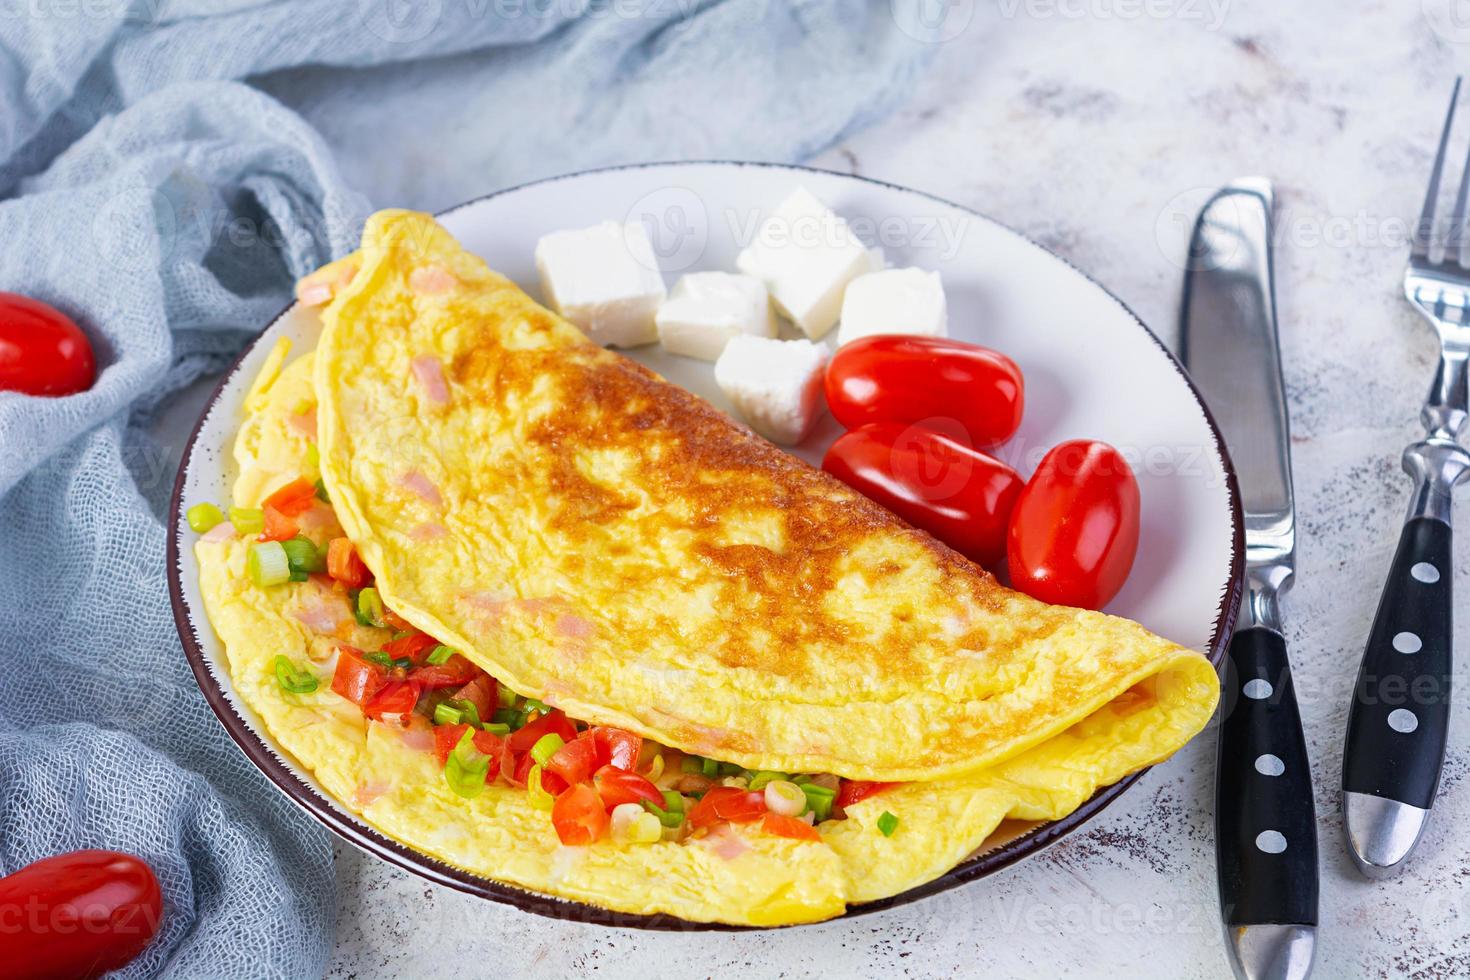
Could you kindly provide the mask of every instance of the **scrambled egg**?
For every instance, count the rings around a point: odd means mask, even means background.
[[[846,818],[819,824],[820,843],[781,839],[744,824],[683,842],[566,848],[523,790],[496,783],[470,801],[452,793],[421,730],[373,722],[329,688],[337,643],[377,650],[390,634],[356,623],[343,592],[317,579],[260,589],[245,572],[245,539],[197,543],[207,613],[225,645],[233,681],[273,737],[337,799],[383,833],[474,874],[615,910],[755,926],[820,920],[933,879],[967,858],[1006,819],[1057,820],[1102,787],[1169,756],[1206,724],[1219,688],[1208,661],[1120,619],[1040,604],[999,587],[988,575],[845,488],[729,424],[709,407],[622,358],[599,350],[466,253],[426,216],[386,211],[371,222],[363,251],[322,271],[335,284],[321,349],[290,362],[280,347],[251,391],[236,446],[235,506],[256,507],[274,488],[315,470],[314,436],[331,502],[303,515],[302,530],[319,541],[347,530],[399,615],[466,653],[512,688],[564,708],[574,718],[624,727],[676,748],[755,768],[911,780],[846,808]],[[282,653],[320,678],[316,692],[290,695],[277,682],[272,663]],[[877,828],[885,811],[900,819],[890,837]]]

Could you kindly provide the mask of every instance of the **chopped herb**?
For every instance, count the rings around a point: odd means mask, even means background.
[[[359,624],[367,626],[380,627],[384,625],[384,618],[385,610],[378,591],[373,587],[366,587],[359,591],[356,604],[356,617]]]
[[[474,748],[471,732],[466,731],[463,738],[449,754],[445,767],[445,778],[452,791],[465,798],[474,798],[483,792],[489,772],[489,757]]]
[[[189,508],[186,515],[187,521],[191,529],[197,533],[205,533],[221,523],[225,520],[224,514],[214,503],[199,503]]]
[[[247,571],[254,584],[262,588],[276,586],[291,580],[291,571],[286,551],[280,542],[252,542],[247,553]]]
[[[877,827],[882,834],[886,837],[891,837],[895,831],[899,824],[899,818],[888,811],[884,811],[877,820]]]
[[[425,662],[430,665],[441,665],[447,662],[456,652],[453,648],[440,644],[433,648],[426,658]]]
[[[835,797],[836,791],[812,783],[800,784],[803,792],[806,796],[808,805],[818,822],[829,818]]]
[[[531,754],[538,765],[545,767],[555,755],[566,743],[559,734],[549,733],[540,738],[532,747]]]
[[[760,790],[773,781],[788,779],[786,775],[778,772],[768,771],[757,771],[750,776],[748,785],[748,789],[752,791]]]
[[[264,529],[264,513],[262,509],[252,508],[230,507],[228,513],[229,519],[237,532],[243,535],[260,534]]]
[[[684,815],[682,811],[677,811],[661,808],[645,799],[640,801],[645,810],[655,815],[663,827],[678,828],[684,822]]]
[[[288,693],[299,694],[311,693],[317,690],[319,683],[317,677],[308,670],[296,667],[289,658],[279,654],[274,661],[274,671],[280,688]]]

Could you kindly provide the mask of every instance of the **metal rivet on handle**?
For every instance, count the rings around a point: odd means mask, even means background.
[[[1422,641],[1419,636],[1412,632],[1404,631],[1396,634],[1392,640],[1392,646],[1398,653],[1409,654],[1418,653],[1422,648]]]
[[[1425,562],[1420,562],[1413,565],[1410,570],[1411,576],[1419,582],[1427,584],[1434,584],[1439,580],[1440,576],[1439,570],[1432,564]]]
[[[1268,776],[1281,776],[1284,772],[1284,762],[1277,756],[1268,753],[1260,756],[1255,760],[1254,767],[1258,773]]]
[[[1257,678],[1246,682],[1242,689],[1242,693],[1248,698],[1255,700],[1263,700],[1271,696],[1273,688],[1269,681]]]
[[[1260,833],[1256,838],[1256,845],[1259,850],[1268,854],[1278,854],[1283,852],[1287,846],[1286,838],[1279,832],[1274,830],[1267,830]]]
[[[1394,731],[1405,734],[1414,732],[1418,726],[1417,716],[1411,711],[1403,708],[1398,708],[1389,713],[1387,720],[1389,725]]]

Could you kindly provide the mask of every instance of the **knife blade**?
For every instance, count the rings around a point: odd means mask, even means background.
[[[1181,318],[1181,358],[1215,417],[1235,466],[1241,490],[1246,542],[1246,601],[1237,619],[1224,669],[1215,802],[1217,877],[1226,942],[1236,976],[1253,980],[1309,976],[1316,945],[1318,886],[1316,826],[1311,777],[1280,619],[1280,600],[1294,578],[1295,530],[1288,417],[1279,356],[1271,233],[1275,194],[1268,180],[1244,177],[1225,186],[1210,199],[1196,221],[1187,264]]]

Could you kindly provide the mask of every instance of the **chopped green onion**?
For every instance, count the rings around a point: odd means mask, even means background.
[[[279,654],[274,661],[274,671],[280,688],[288,693],[299,694],[307,694],[316,691],[319,683],[317,677],[308,670],[297,668],[288,657]]]
[[[493,711],[491,718],[492,723],[507,725],[509,728],[514,729],[518,727],[517,722],[522,716],[520,712],[512,708],[500,708]]]
[[[560,735],[553,733],[544,734],[532,747],[531,754],[538,765],[546,766],[554,755],[564,746],[565,742]]]
[[[719,776],[726,777],[740,775],[746,771],[742,767],[735,763],[720,762],[718,765]]]
[[[508,735],[511,730],[509,725],[501,723],[488,722],[481,725],[482,730],[496,735],[503,736]]]
[[[401,630],[399,631],[395,631],[390,638],[391,641],[395,641],[403,639],[413,635],[413,632],[409,630]]]
[[[807,798],[808,805],[819,822],[826,819],[830,816],[836,791],[811,783],[801,784],[801,788]]]
[[[229,520],[238,532],[243,535],[258,534],[264,531],[264,514],[262,509],[254,508],[230,507],[228,511]]]
[[[681,761],[681,771],[685,773],[700,773],[702,769],[703,761],[700,757],[692,755],[685,755]]]
[[[282,584],[290,580],[291,572],[287,555],[285,550],[280,542],[252,542],[247,553],[247,570],[253,582],[258,586],[264,588]]]
[[[519,696],[502,684],[497,686],[497,696],[499,707],[504,708],[514,708]]]
[[[187,521],[191,529],[198,533],[205,533],[221,523],[225,520],[225,516],[215,504],[206,502],[197,504],[189,508],[186,515]]]
[[[773,781],[780,780],[786,780],[787,776],[782,773],[770,771],[757,771],[749,778],[748,789],[752,791],[762,790],[767,784]]]
[[[456,652],[454,649],[443,644],[439,644],[433,648],[424,661],[431,665],[441,665],[447,662]]]
[[[542,787],[542,769],[540,765],[533,765],[527,776],[527,790],[528,800],[535,809],[550,811],[553,807],[555,802],[554,797]]]
[[[886,837],[891,837],[899,824],[899,818],[895,815],[888,811],[884,811],[877,820],[877,827],[882,834]]]
[[[286,553],[291,570],[299,573],[322,572],[325,568],[325,562],[313,541],[303,535],[280,543]]]
[[[369,587],[359,590],[356,606],[356,618],[361,625],[379,627],[384,626],[384,607],[378,592],[376,588]]]
[[[719,777],[720,772],[720,764],[712,759],[705,758],[701,760],[701,771],[704,776],[711,779]]]
[[[785,816],[797,817],[805,812],[809,804],[804,788],[786,780],[773,780],[765,786],[763,791],[766,808],[773,812]]]
[[[661,790],[665,803],[665,809],[671,812],[683,812],[685,808],[685,802],[683,796],[676,791],[668,790]]]
[[[305,582],[309,580],[309,574],[303,571],[291,570],[288,576],[290,582]]]
[[[552,709],[541,700],[533,698],[526,698],[523,705],[521,706],[523,711],[537,711],[544,715],[549,714]]]
[[[330,499],[323,480],[319,478],[315,481],[316,497],[322,502],[330,504]]]
[[[463,798],[473,798],[483,792],[489,772],[490,757],[474,749],[471,732],[467,731],[462,739],[450,753],[445,764],[445,778],[452,791]]]
[[[434,708],[433,720],[436,725],[453,725],[462,723],[462,713],[447,702],[442,702]]]
[[[467,699],[448,699],[441,704],[447,705],[458,713],[460,717],[458,723],[466,723],[476,728],[481,727],[481,720],[477,709],[474,703]]]
[[[661,808],[645,799],[640,801],[645,810],[655,815],[658,819],[661,825],[665,827],[676,828],[680,826],[684,819],[684,814],[680,811],[674,811]]]

